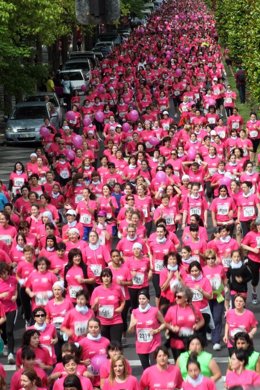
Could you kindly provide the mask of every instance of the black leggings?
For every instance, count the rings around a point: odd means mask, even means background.
[[[156,298],[160,298],[161,292],[159,280],[160,276],[161,275],[153,273],[152,278],[152,280],[153,286],[155,290],[155,294]]]
[[[123,310],[121,314],[123,322],[123,332],[126,332],[128,327],[127,320],[129,310],[131,305],[130,300],[130,299],[125,301],[125,305]]]
[[[21,287],[20,290],[20,297],[21,303],[23,310],[25,320],[28,322],[31,320],[31,313],[32,315],[31,306],[31,301],[29,296],[26,292],[24,287]]]
[[[154,364],[155,364],[154,353],[154,352],[149,353],[145,354],[138,354],[143,370],[144,370]]]
[[[252,278],[251,283],[253,287],[257,287],[259,283],[259,277],[260,263],[258,263],[249,259],[248,260],[248,266],[250,269],[252,274]]]
[[[6,313],[6,321],[5,323],[1,325],[2,333],[2,338],[4,342],[5,346],[6,344],[8,348],[8,354],[10,353],[14,353],[14,329],[17,316],[17,310],[16,310]]]
[[[250,231],[250,227],[252,220],[248,221],[243,221],[239,222],[241,223],[241,228],[243,237],[245,237],[246,234]]]
[[[111,341],[109,342],[116,342],[121,345],[121,341],[122,337],[123,329],[124,326],[123,323],[119,323],[121,324],[107,325],[102,325],[101,328],[101,332],[102,336],[107,338]]]

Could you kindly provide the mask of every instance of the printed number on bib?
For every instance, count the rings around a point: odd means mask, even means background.
[[[194,214],[196,214],[200,216],[201,214],[201,208],[197,207],[193,207],[195,208],[191,208],[190,211],[190,216]]]
[[[70,298],[76,298],[76,295],[78,291],[82,290],[82,287],[80,286],[69,286],[69,294]]]
[[[160,272],[163,268],[164,263],[163,260],[155,260],[155,264],[154,269],[156,272]]]
[[[91,264],[90,267],[91,270],[96,277],[99,277],[102,271],[102,265],[100,264]]]
[[[113,318],[114,314],[114,306],[112,305],[104,305],[99,307],[99,316],[104,318],[109,319]]]
[[[192,289],[193,294],[192,301],[196,302],[198,301],[202,301],[203,299],[203,294],[199,291],[195,289]]]
[[[136,285],[142,285],[144,281],[144,274],[140,272],[137,272],[135,276],[134,276],[132,280],[133,280],[133,284]]]
[[[91,223],[91,215],[87,214],[83,214],[80,216],[80,220],[79,220],[81,223],[86,225]]]
[[[81,336],[87,334],[87,328],[88,322],[86,321],[82,322],[80,321],[76,321],[74,324],[74,331],[76,336]]]
[[[217,206],[217,213],[220,215],[228,215],[229,208],[228,204],[221,204]]]
[[[150,329],[138,329],[137,332],[137,338],[138,342],[139,342],[143,343],[141,342],[147,343],[152,341],[153,337],[150,332],[152,330]]]
[[[38,306],[43,306],[47,304],[48,302],[48,296],[43,293],[37,293],[37,295],[35,297],[35,304]]]
[[[254,206],[245,206],[247,207],[243,207],[243,211],[244,217],[253,217],[255,214],[255,210]]]

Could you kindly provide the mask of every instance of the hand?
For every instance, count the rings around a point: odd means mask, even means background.
[[[118,313],[118,314],[122,313],[122,311],[123,309],[119,307],[113,311],[115,312],[113,313]]]
[[[67,329],[64,331],[68,337],[71,337],[73,335],[73,331],[71,329]]]
[[[224,334],[223,340],[226,345],[228,341],[228,337],[225,335]]]
[[[80,276],[76,276],[75,278],[77,279],[78,283],[82,284],[83,282],[84,284],[84,279]]]
[[[235,276],[235,280],[239,283],[242,283],[243,279],[241,276]]]
[[[51,339],[50,343],[52,344],[50,345],[56,344],[58,342],[57,338],[53,338],[55,339]]]
[[[179,332],[180,328],[181,327],[176,326],[172,326],[171,329],[172,332],[177,333]]]
[[[17,298],[16,296],[12,296],[11,299],[12,302],[15,302]]]
[[[194,324],[193,326],[193,330],[196,330],[194,331],[198,330],[198,324]]]
[[[1,293],[0,297],[3,299],[7,297],[8,297],[9,293],[8,292],[5,292]]]
[[[33,292],[29,292],[31,293],[29,294],[30,298],[34,298],[36,295],[37,294]]]
[[[150,332],[151,335],[153,336],[159,333],[156,329],[151,329]]]
[[[259,248],[251,248],[251,249],[255,254],[259,254]]]
[[[84,366],[89,366],[91,362],[91,360],[89,359],[84,359],[86,360],[83,360],[79,363],[86,365]]]

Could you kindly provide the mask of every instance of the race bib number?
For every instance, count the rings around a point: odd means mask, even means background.
[[[70,178],[69,177],[69,171],[66,169],[62,170],[61,170],[60,174],[61,178],[66,179]]]
[[[260,248],[260,237],[256,237],[256,240],[257,246],[255,247]]]
[[[227,204],[219,204],[217,207],[217,214],[220,215],[228,215],[229,209],[229,205]]]
[[[237,122],[233,122],[232,125],[232,129],[238,129],[239,127],[239,123]]]
[[[163,268],[164,264],[164,261],[162,260],[155,260],[155,264],[154,269],[156,272],[160,272]]]
[[[230,335],[233,339],[234,338],[236,334],[241,332],[245,332],[245,329],[242,325],[241,327],[235,328],[230,331]]]
[[[210,279],[210,282],[213,290],[218,290],[221,285],[221,279],[219,275],[215,275],[214,277]]]
[[[60,329],[62,323],[64,319],[63,317],[54,317],[53,319],[53,323],[56,329]]]
[[[81,194],[77,194],[75,197],[75,202],[76,204],[83,200],[83,195]]]
[[[216,168],[208,168],[209,173],[211,176],[218,170]]]
[[[211,124],[215,124],[216,123],[216,119],[214,118],[208,118],[208,123]]]
[[[169,215],[164,217],[166,222],[166,225],[173,225],[174,223],[174,216],[173,215]]]
[[[11,245],[12,241],[12,237],[8,235],[0,235],[0,241],[4,241],[7,245]]]
[[[224,139],[226,135],[224,131],[219,131],[218,134],[221,139]]]
[[[250,137],[255,138],[258,136],[258,132],[254,130],[253,130],[249,132]]]
[[[23,186],[24,182],[24,178],[15,178],[13,182],[14,186],[19,188]]]
[[[223,258],[222,261],[223,266],[226,268],[230,267],[231,262],[231,258]]]
[[[114,315],[114,306],[112,305],[104,305],[99,307],[99,316],[104,318],[107,319],[112,319]]]
[[[150,332],[152,330],[150,329],[137,329],[137,338],[138,342],[145,343],[151,342],[153,338],[153,337]]]
[[[171,291],[175,291],[177,287],[181,285],[182,284],[178,281],[180,280],[174,279],[173,278],[170,282],[170,289]]]
[[[80,322],[82,321],[76,321],[74,324],[74,332],[76,336],[80,336],[88,334],[87,333],[87,329],[88,321]]]
[[[144,217],[147,218],[148,216],[148,209],[147,208],[143,208],[143,211],[142,209]]]
[[[75,299],[76,297],[77,292],[83,289],[82,288],[81,286],[69,286],[69,294],[70,298],[71,298]]]
[[[232,103],[232,98],[228,97],[226,98],[225,99],[225,103],[228,104]]]
[[[180,91],[179,90],[175,90],[174,93],[175,96],[179,96],[180,95]]]
[[[255,214],[255,210],[254,206],[245,206],[247,207],[243,207],[243,213],[244,217],[253,217]]]
[[[201,216],[201,208],[197,207],[194,207],[190,209],[190,216],[194,214],[196,214],[200,216]]]
[[[203,299],[203,294],[199,291],[195,289],[192,289],[193,294],[192,301],[196,302],[198,301],[202,301]]]
[[[144,274],[140,272],[137,272],[135,276],[133,277],[132,282],[133,280],[133,285],[142,285],[144,282]]]
[[[35,304],[38,306],[45,306],[48,302],[48,297],[46,293],[37,293],[35,297]]]
[[[186,327],[182,327],[179,331],[179,336],[185,337],[189,337],[189,336],[193,335],[194,332],[193,329]]]
[[[91,223],[91,215],[87,214],[83,214],[80,216],[80,220],[79,221],[83,224],[87,225]]]
[[[102,265],[100,264],[91,264],[90,267],[91,270],[96,277],[99,277],[102,271]]]

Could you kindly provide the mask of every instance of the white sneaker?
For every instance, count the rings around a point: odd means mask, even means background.
[[[212,336],[211,333],[206,333],[206,337],[207,341],[211,341],[212,340]]]
[[[3,352],[3,356],[6,356],[4,357],[8,356],[8,349],[7,345],[4,345]]]
[[[219,343],[215,343],[213,346],[213,350],[216,351],[220,351],[221,349],[221,345]]]
[[[252,304],[256,305],[257,304],[258,304],[257,294],[256,293],[252,293]]]
[[[8,364],[15,364],[15,359],[13,354],[11,353],[9,353],[8,358]]]

